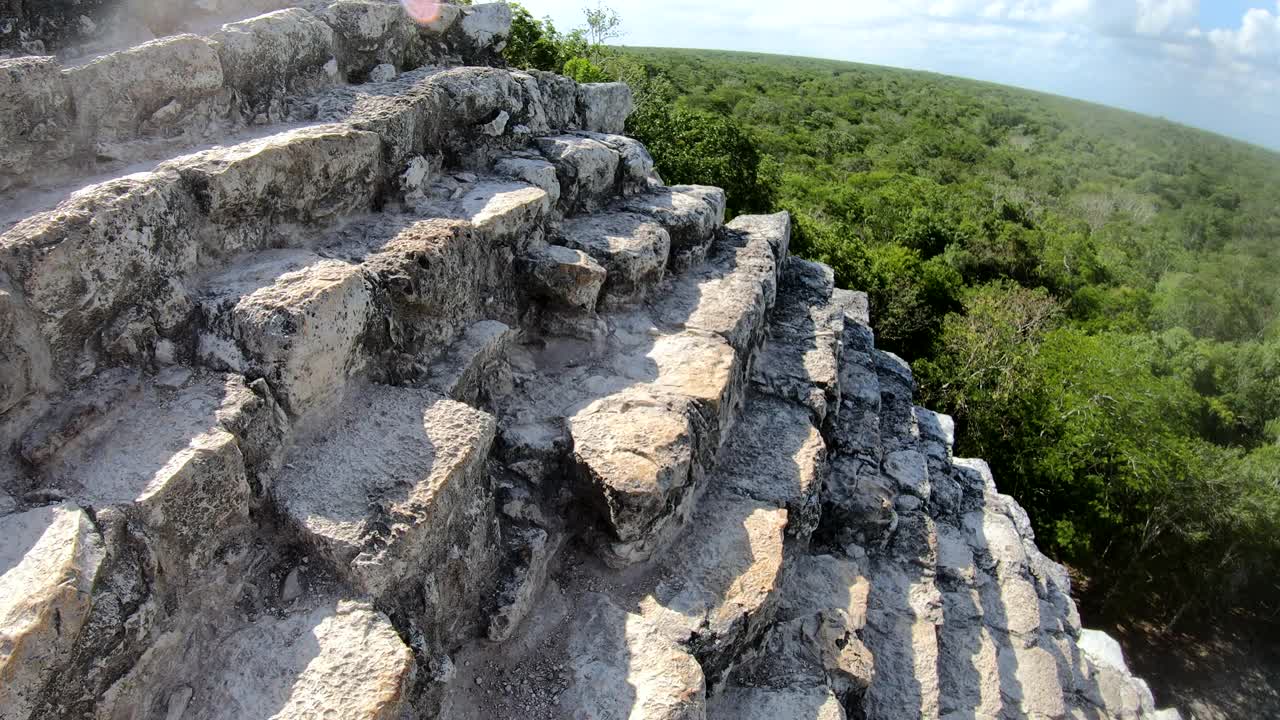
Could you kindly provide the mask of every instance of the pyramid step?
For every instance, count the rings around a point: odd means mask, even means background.
[[[642,143],[632,138],[623,135],[581,130],[573,134],[599,142],[609,147],[619,154],[620,160],[618,183],[619,194],[627,196],[636,194],[662,186],[661,180],[657,175],[654,161]]]
[[[846,720],[845,711],[831,690],[821,685],[780,689],[771,689],[734,687],[729,689],[711,701],[707,708],[707,720]]]
[[[573,624],[567,644],[571,683],[560,700],[565,716],[596,718],[633,718],[637,720],[693,720],[706,717],[705,682],[701,668],[691,654],[665,636],[661,629],[641,616],[624,610],[603,594],[588,593],[577,601],[578,622]]]
[[[643,215],[623,212],[605,212],[566,220],[557,231],[556,240],[564,245],[585,252],[602,265],[607,273],[600,300],[604,307],[621,306],[644,299],[648,292],[660,282],[666,269],[671,243],[670,235],[664,227]]]
[[[272,492],[280,513],[301,539],[357,592],[395,606],[404,596],[421,605],[424,584],[440,597],[428,600],[427,610],[441,614],[455,602],[462,602],[491,576],[494,550],[492,506],[485,466],[496,428],[492,416],[428,391],[372,385],[353,392],[317,436],[294,449]],[[442,627],[457,621],[443,616],[437,619]]]
[[[255,621],[229,620],[201,631],[211,633],[207,640],[194,645],[176,632],[143,656],[131,672],[113,686],[100,705],[123,716],[155,718],[191,718],[195,720],[232,720],[236,718],[274,718],[278,720],[324,717],[354,718],[360,720],[397,720],[408,707],[408,699],[416,674],[416,662],[387,617],[366,603],[322,598],[310,599],[306,607],[259,617]]]
[[[731,347],[716,337],[691,332],[659,338],[645,355],[627,357],[622,371],[632,370],[633,382],[642,383],[605,396],[573,414],[566,422],[573,449],[572,463],[588,495],[601,511],[609,534],[599,549],[607,562],[619,566],[645,560],[665,546],[685,523],[705,487],[705,478],[734,419],[741,389],[735,383],[739,360]]]
[[[0,703],[6,718],[27,718],[43,704],[44,684],[62,670],[61,664],[69,661],[77,640],[92,610],[94,585],[104,559],[103,541],[88,514],[72,504],[43,507],[0,517],[0,573],[0,675],[6,679],[0,686]]]
[[[278,223],[316,223],[370,210],[383,174],[381,140],[376,134],[357,130],[339,123],[289,130],[228,147],[203,151],[159,165],[160,172],[173,171],[181,177],[200,210],[213,225],[242,229],[238,247],[230,239],[223,250],[233,252],[261,247],[265,233]]]
[[[547,219],[551,207],[550,198],[546,190],[527,183],[498,178],[471,178],[460,182],[450,178],[433,190],[446,196],[428,198],[415,205],[417,212],[424,215],[466,221],[487,236],[493,238],[510,239],[531,233]]]
[[[471,405],[486,404],[510,392],[512,379],[507,360],[508,349],[515,333],[510,327],[500,322],[485,320],[473,325],[439,358],[434,361],[424,383],[425,387],[448,398]]]
[[[534,294],[555,308],[588,315],[594,313],[601,290],[606,278],[606,271],[589,255],[581,251],[558,245],[545,245],[531,249],[524,258]]]
[[[704,186],[674,186],[667,188],[656,188],[649,192],[617,201],[611,207],[617,211],[632,212],[651,217],[669,232],[671,243],[669,266],[673,272],[680,273],[698,265],[705,257],[716,230],[723,226],[726,202],[723,190]]]
[[[753,384],[764,391],[808,407],[819,426],[825,425],[826,418],[839,412],[841,396],[839,377],[840,345],[843,334],[845,309],[834,289],[834,274],[827,266],[792,257],[783,274],[777,304],[772,313],[765,345],[755,366]]]
[[[196,578],[230,544],[237,543],[250,523],[252,488],[270,475],[285,429],[264,386],[249,387],[240,376],[198,375],[178,369],[149,380],[121,373],[101,376],[76,396],[56,408],[23,439],[22,451],[35,466],[34,486],[39,492],[60,494],[98,512],[114,507],[146,530],[148,546],[164,575],[165,586],[180,587]]]
[[[194,146],[245,124],[262,125],[280,123],[304,106],[306,97],[345,80],[365,81],[373,68],[384,65],[395,71],[440,64],[500,64],[497,46],[510,31],[511,13],[505,2],[463,7],[443,4],[432,22],[417,23],[400,4],[343,0],[316,14],[299,7],[289,7],[229,23],[205,37],[188,33],[165,37],[99,56],[63,69],[55,59],[26,57],[0,61],[0,102],[13,116],[0,133],[0,147],[7,157],[0,165],[0,193],[13,184],[35,184],[69,177],[75,170],[98,163],[109,165],[142,161],[168,149]],[[171,24],[205,31],[202,8],[184,8],[186,16]],[[260,2],[260,10],[289,4],[281,2]]]
[[[515,403],[504,425],[505,444],[522,456],[552,458],[565,446],[571,449],[570,461],[585,497],[602,512],[606,533],[598,547],[608,562],[619,565],[643,561],[667,543],[689,517],[742,402],[749,366],[773,298],[779,264],[785,252],[789,227],[784,215],[761,222],[744,217],[724,236],[713,258],[695,272],[674,278],[651,306],[604,316],[614,329],[603,351],[583,362],[576,349],[551,346],[543,352],[544,369],[525,381],[524,400]],[[563,421],[567,437],[558,431]]]
[[[252,254],[207,281],[199,291],[197,303],[205,325],[199,339],[198,353],[212,367],[267,379],[282,405],[296,418],[333,408],[340,400],[347,379],[363,364],[358,344],[373,313],[371,292],[358,265],[300,250],[274,250]]]
[[[606,144],[590,138],[573,135],[562,135],[536,139],[536,146],[555,167],[560,187],[559,207],[565,215],[596,212],[618,192],[617,184],[621,161],[619,153]]]
[[[790,234],[789,216],[782,214],[767,216],[741,216],[729,224],[706,261],[690,270],[669,288],[663,288],[663,300],[655,306],[654,313],[660,322],[676,327],[716,333],[741,354],[750,355],[760,344],[766,331],[766,315],[776,300],[779,275],[787,259]],[[673,239],[673,258],[677,231],[668,227]]]

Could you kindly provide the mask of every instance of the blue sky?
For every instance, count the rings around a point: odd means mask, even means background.
[[[620,44],[748,50],[823,57],[934,71],[1058,93],[1159,116],[1280,149],[1280,0],[857,0],[791,3],[768,0],[611,0],[605,3],[621,13],[625,32]],[[525,0],[526,7],[536,16],[551,16],[562,30],[582,24],[582,9],[595,0]]]

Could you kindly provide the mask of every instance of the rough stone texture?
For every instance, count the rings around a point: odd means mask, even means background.
[[[629,213],[606,213],[575,218],[565,222],[559,230],[558,240],[565,245],[587,253],[603,266],[607,272],[601,299],[604,304],[623,304],[643,299],[649,288],[655,286],[665,271],[667,258],[670,252],[670,235],[662,226],[640,215]]]
[[[372,386],[348,399],[334,421],[281,476],[273,491],[287,519],[296,526],[301,538],[357,588],[377,598],[403,591],[397,579],[411,568],[444,575],[450,563],[473,558],[450,559],[450,548],[461,539],[439,531],[457,525],[462,529],[461,547],[467,547],[467,518],[473,504],[482,499],[484,461],[495,431],[492,417],[428,392]],[[474,584],[482,578],[468,578]]]
[[[178,35],[99,57],[86,64],[72,68],[65,73],[76,104],[77,130],[84,143],[99,146],[135,138],[145,134],[157,134],[179,125],[187,114],[222,91],[224,84],[223,68],[216,51],[209,41],[194,35]],[[104,148],[98,154],[111,152]]]
[[[582,620],[569,640],[574,689],[561,701],[568,713],[585,718],[643,718],[657,720],[700,720],[706,717],[705,684],[702,671],[695,659],[641,616],[625,612],[604,595],[592,594],[583,598],[579,610]]]
[[[603,143],[587,138],[570,135],[539,139],[538,148],[555,166],[560,185],[560,207],[567,213],[590,213],[602,206],[616,190],[615,185],[621,160],[617,152]]]
[[[24,717],[36,708],[43,685],[69,657],[92,607],[92,589],[103,558],[102,541],[88,516],[74,505],[52,505],[0,518],[0,533],[6,540],[0,547],[0,678],[0,706],[7,716]]]
[[[225,252],[253,249],[266,242],[264,229],[277,222],[317,223],[370,208],[378,191],[378,181],[382,176],[381,139],[375,134],[340,125],[322,125],[286,132],[226,148],[213,149],[167,163],[163,168],[178,174],[191,193],[201,213],[220,225],[245,225],[242,232],[223,238]]]
[[[724,191],[704,192],[702,188],[691,186],[665,188],[617,202],[616,209],[650,216],[669,232],[671,243],[669,264],[674,271],[682,272],[699,263],[704,258],[713,232],[724,224]]]
[[[16,182],[21,182],[25,174],[39,169],[40,163],[64,161],[73,155],[75,147],[70,134],[73,115],[70,91],[61,73],[61,68],[55,59],[46,57],[24,57],[10,60],[0,59],[0,150],[0,193]]]
[[[390,64],[393,71],[404,67],[407,55],[418,34],[402,5],[368,0],[341,0],[329,6],[321,17],[334,31],[335,53],[340,69],[348,80],[357,81],[379,65]]]
[[[206,330],[201,334],[198,352],[212,366],[268,379],[281,403],[296,417],[339,403],[347,377],[359,369],[362,360],[357,355],[357,342],[363,334],[372,310],[371,293],[359,266],[301,251],[265,251],[211,279],[201,292],[199,304]]]
[[[607,272],[586,253],[559,245],[552,245],[537,249],[528,259],[529,269],[535,293],[563,307],[582,312],[593,312]]]
[[[323,68],[334,56],[334,32],[328,25],[304,10],[297,8],[288,8],[227,25],[210,38],[217,50],[228,87],[237,93],[248,118],[263,112],[272,120],[284,118],[280,102],[290,92],[316,87],[332,80]]]
[[[411,652],[402,642],[388,618],[365,603],[318,598],[305,607],[251,621],[234,621],[217,628],[205,646],[197,648],[165,648],[175,639],[168,635],[140,660],[134,670],[107,694],[112,701],[131,691],[136,698],[107,717],[137,717],[142,710],[145,717],[175,717],[223,720],[251,717],[281,718],[348,717],[372,720],[394,720],[405,710],[417,670]]]
[[[580,116],[583,129],[593,132],[612,134],[623,133],[626,119],[632,111],[633,102],[630,88],[623,83],[580,84],[577,94],[577,109]]]
[[[1037,551],[1027,514],[999,490],[985,463],[953,459],[954,422],[915,405],[910,365],[875,348],[866,295],[836,288],[829,268],[789,257],[788,215],[725,217],[725,193],[705,186],[663,187],[643,146],[621,133],[633,99],[623,84],[581,85],[552,74],[450,64],[497,62],[512,21],[508,5],[451,6],[407,24],[420,6],[365,0],[318,1],[229,25],[210,39],[181,34],[60,69],[52,60],[0,61],[0,189],[16,223],[0,236],[0,523],[6,542],[0,550],[0,713],[7,719],[239,717],[485,718],[980,718],[1156,718],[1154,697],[1079,623],[1065,570]],[[116,171],[137,160],[151,171],[59,187],[58,171]],[[254,11],[275,9],[268,0],[202,0],[201,13]],[[45,28],[67,40],[68,7],[55,1]],[[154,14],[182,15],[181,2]]]

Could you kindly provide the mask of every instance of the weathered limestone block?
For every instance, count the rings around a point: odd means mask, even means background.
[[[746,229],[732,225],[709,262],[686,276],[690,279],[672,287],[660,310],[659,319],[672,325],[721,335],[745,360],[758,347],[766,332],[766,316],[776,299],[779,272],[789,235],[789,223],[773,222]]]
[[[790,560],[776,625],[770,629],[760,651],[747,655],[751,663],[738,674],[739,682],[755,686],[782,689],[819,685],[830,688],[842,699],[860,698],[875,676],[874,660],[859,636],[865,625],[870,584],[858,563],[831,555],[809,555]]]
[[[583,130],[609,134],[619,134],[624,131],[626,121],[634,109],[634,101],[630,87],[623,83],[596,83],[579,85],[576,98],[577,112]]]
[[[509,126],[525,125],[534,131],[545,132],[547,128],[540,96],[532,95],[525,83],[521,82],[523,74],[487,67],[456,67],[428,76],[424,81],[425,87],[439,93],[438,98],[441,121],[439,126],[428,128],[428,144],[449,154],[484,159],[483,149],[490,142],[481,140],[490,124],[503,113],[507,113]]]
[[[843,453],[854,455],[878,464],[880,460],[880,428],[881,390],[879,378],[871,354],[849,350],[852,323],[845,322],[844,341],[839,377],[841,396],[839,412],[834,421],[834,430],[831,434],[833,448]]]
[[[39,452],[27,453],[33,457],[47,457],[40,470],[41,479],[84,505],[99,509],[118,507],[147,530],[149,547],[163,570],[165,587],[180,588],[198,576],[228,543],[244,539],[252,503],[244,449],[233,431],[253,427],[255,414],[271,412],[236,376],[192,376],[188,375],[163,386],[149,381],[125,387],[90,425],[83,426],[85,414],[72,404],[69,422],[82,424],[48,434]],[[90,403],[98,389],[91,385],[85,392]],[[272,448],[254,448],[258,455],[270,454]],[[256,438],[271,441],[271,432]]]
[[[1034,718],[1055,718],[1064,717],[1068,709],[1060,675],[1061,668],[1053,654],[1042,647],[1005,647],[1000,650],[998,660],[1001,678],[1001,692],[1008,705],[1018,708],[1023,716]]]
[[[559,202],[561,189],[555,166],[544,159],[535,157],[510,157],[501,159],[496,163],[494,168],[495,172],[521,180],[547,192],[550,203],[555,206]]]
[[[51,351],[57,377],[89,374],[100,360],[101,351],[114,339],[103,335],[125,311],[142,311],[154,334],[163,336],[177,329],[189,315],[191,308],[182,279],[195,269],[203,250],[197,238],[200,225],[195,206],[176,174],[159,172],[132,175],[85,188],[51,211],[32,216],[0,236],[0,265],[23,290],[28,307],[36,314]]]
[[[73,111],[70,93],[57,60],[51,57],[22,57],[13,59],[0,59],[0,149],[0,193],[15,183],[25,182],[27,173],[40,170],[43,163],[56,163],[72,158],[76,149],[72,136]]]
[[[178,126],[182,119],[203,102],[222,93],[225,76],[217,52],[209,41],[199,36],[187,34],[165,38],[99,57],[88,63],[64,71],[75,101],[79,138],[88,147],[132,140],[146,134],[162,133]],[[98,154],[111,154],[105,148]]]
[[[412,356],[432,357],[454,342],[459,334],[476,322],[495,317],[495,312],[514,303],[519,283],[511,270],[515,256],[512,249],[501,245],[466,221],[438,219],[418,222],[400,230],[388,241],[379,240],[372,255],[365,250],[353,253],[353,259],[360,260],[365,271],[375,281],[375,299],[379,308],[377,315],[386,318],[390,335],[387,340],[396,352]]]
[[[350,396],[334,418],[310,443],[294,452],[295,461],[282,473],[273,492],[282,514],[308,546],[359,592],[400,605],[411,595],[421,604],[423,583],[434,596],[425,600],[431,613],[450,613],[452,604],[476,599],[467,595],[491,577],[494,547],[485,541],[492,531],[492,501],[485,478],[485,461],[495,434],[495,420],[487,414],[426,391],[372,385]],[[421,623],[438,622],[442,626],[459,621],[428,616]]]
[[[712,700],[707,709],[707,720],[846,720],[845,710],[830,689],[820,686],[779,689],[732,688]]]
[[[744,651],[758,639],[775,615],[783,582],[784,537],[788,524],[787,510],[739,496],[716,494],[701,502],[688,531],[673,549],[673,557],[663,563],[665,578],[650,595],[640,602],[640,612],[663,634],[689,648],[697,656],[710,683],[722,681]]]
[[[312,610],[279,617],[269,615],[220,639],[207,662],[208,672],[175,681],[190,683],[174,688],[167,706],[172,717],[212,720],[265,717],[294,720],[322,717],[339,717],[360,720],[397,720],[406,706],[416,673],[415,659],[385,615],[366,604],[342,600]]]
[[[764,391],[799,403],[810,409],[817,424],[823,425],[829,413],[838,413],[840,398],[839,373],[839,345],[843,330],[844,309],[833,304],[834,274],[825,266],[792,257],[788,262],[782,278],[778,304],[773,311],[764,348],[753,372],[753,383]]]
[[[914,379],[909,365],[899,357],[891,353],[876,350],[872,352],[881,392],[880,433],[882,446],[885,453],[914,447],[918,436],[915,420],[912,397],[914,393]]]
[[[365,77],[378,65],[389,64],[395,69],[405,68],[406,56],[416,39],[417,30],[401,4],[381,2],[374,0],[341,0],[329,6],[321,17],[334,30],[334,49],[339,68],[348,81],[357,81]]]
[[[58,665],[67,661],[92,607],[92,590],[104,556],[101,538],[87,514],[76,506],[68,504],[48,506],[0,518],[0,597],[0,678],[0,707],[7,718],[26,718],[38,707],[45,684],[61,669]]]
[[[788,510],[788,534],[803,539],[808,538],[817,527],[820,513],[819,492],[824,483],[827,467],[826,446],[806,411],[796,404],[758,395],[749,400],[747,409],[736,424],[723,453],[723,458],[711,485]]]
[[[461,194],[457,200],[431,202],[426,207],[445,217],[465,220],[489,237],[504,240],[521,239],[542,223],[550,213],[550,198],[545,190],[523,182],[492,179],[482,179],[474,183],[463,186]]]
[[[606,276],[606,270],[584,252],[557,245],[550,245],[534,250],[527,259],[531,284],[535,294],[551,302],[554,306],[578,312],[592,313],[595,309],[598,298]]]
[[[346,380],[363,364],[357,347],[372,314],[372,297],[360,267],[339,260],[325,259],[307,250],[259,252],[209,280],[200,293],[199,304],[204,326],[197,352],[212,366],[266,379],[282,404],[295,418],[334,407],[341,399]]]
[[[620,169],[620,189],[623,194],[634,194],[662,185],[656,173],[654,162],[644,145],[635,139],[620,135],[580,131],[578,134],[605,144],[619,154],[621,160]]]
[[[237,227],[238,233],[222,232],[225,253],[260,247],[275,223],[316,223],[371,209],[383,177],[381,141],[376,133],[360,131],[344,125],[320,125],[284,132],[226,148],[217,148],[175,160],[160,166],[181,176],[203,214],[219,225]]]
[[[673,272],[683,272],[696,265],[703,260],[716,230],[723,226],[723,203],[716,204],[714,195],[709,203],[703,196],[674,188],[658,188],[651,192],[618,201],[613,208],[618,210],[635,213],[651,217],[669,232],[671,240],[669,266]]]
[[[899,450],[886,454],[883,463],[883,471],[897,486],[901,491],[915,496],[922,500],[927,500],[931,497],[930,486],[929,469],[924,455],[915,450]]]
[[[555,165],[561,188],[560,195],[560,206],[566,214],[590,213],[600,208],[618,189],[616,185],[620,160],[619,154],[607,145],[592,139],[573,135],[562,135],[538,139],[537,144],[542,153]]]
[[[334,32],[328,25],[301,8],[288,8],[226,25],[210,38],[220,57],[227,87],[239,93],[242,104],[250,117],[258,113],[265,113],[273,120],[283,116],[279,105],[287,92],[311,90],[333,81],[324,66],[334,58]]]
[[[667,539],[671,527],[687,517],[701,479],[695,457],[696,430],[689,415],[682,411],[688,403],[669,403],[636,393],[599,400],[567,420],[574,447],[574,461],[591,497],[595,498],[611,537],[603,551],[607,562],[623,565],[649,558],[657,539]],[[673,511],[685,517],[672,517]]]
[[[828,533],[834,535],[834,540],[841,544],[853,542],[864,548],[883,548],[898,527],[899,517],[894,504],[899,492],[880,471],[878,465],[847,456],[837,456],[833,462],[822,496],[823,508],[823,521]]]
[[[572,681],[569,690],[561,696],[561,707],[567,715],[602,720],[609,718],[644,718],[648,720],[706,720],[705,680],[701,668],[692,655],[670,640],[642,616],[626,612],[603,594],[589,593],[577,605],[581,621],[574,624],[568,642]]]
[[[472,325],[441,357],[434,361],[424,386],[454,400],[472,405],[488,402],[509,392],[512,379],[506,356],[508,348],[515,333],[509,326],[497,321],[485,320]]]
[[[529,71],[529,75],[534,79],[539,90],[548,126],[553,129],[570,129],[578,126],[577,113],[577,103],[578,85],[573,80],[554,73],[542,71]]]
[[[52,361],[47,343],[41,333],[37,319],[6,273],[0,270],[0,414],[4,413],[30,396],[52,390]]]
[[[692,333],[660,338],[645,355],[620,358],[614,367],[622,377],[643,383],[597,401],[568,418],[567,425],[573,445],[573,461],[587,497],[600,509],[609,536],[599,549],[606,562],[619,566],[647,559],[687,522],[716,454],[733,421],[741,388],[735,352],[718,338]]]
[[[476,48],[491,48],[496,52],[500,52],[511,27],[512,17],[510,6],[503,2],[479,4],[461,7],[460,29]]]
[[[616,306],[640,300],[662,279],[670,249],[670,235],[663,227],[643,216],[632,213],[602,213],[570,219],[562,224],[558,232],[559,242],[587,253],[603,265],[608,272],[602,292],[601,301],[605,306]]]
[[[508,640],[537,601],[536,595],[545,585],[549,561],[552,557],[552,548],[548,547],[548,535],[544,530],[537,528],[524,528],[510,532],[515,537],[503,537],[507,546],[515,546],[508,552],[517,555],[511,574],[497,590],[496,608],[489,622],[487,636],[493,643]]]

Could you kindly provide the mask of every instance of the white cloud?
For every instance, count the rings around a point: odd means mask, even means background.
[[[1280,60],[1280,1],[1275,14],[1267,9],[1257,8],[1248,10],[1242,20],[1241,28],[1234,30],[1215,30],[1208,33],[1208,37],[1213,46],[1223,53],[1253,60],[1268,61]]]

